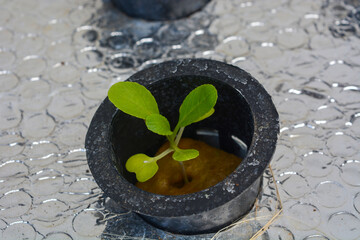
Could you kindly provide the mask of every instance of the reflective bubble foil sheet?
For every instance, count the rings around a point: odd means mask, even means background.
[[[0,238],[5,240],[22,239],[34,240],[147,239],[296,239],[304,240],[323,239],[360,239],[360,233],[360,37],[360,6],[358,1],[267,0],[213,0],[202,10],[184,19],[173,21],[147,21],[129,18],[114,8],[108,0],[56,0],[0,0]],[[219,233],[197,236],[175,235],[153,228],[132,213],[118,207],[99,189],[88,169],[84,139],[93,114],[106,95],[111,83],[125,80],[136,71],[166,60],[190,57],[207,58],[223,61],[245,69],[261,82],[272,96],[280,115],[281,131],[276,152],[271,165],[263,177],[263,193],[247,217]]]

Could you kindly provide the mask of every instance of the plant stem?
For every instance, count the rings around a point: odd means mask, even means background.
[[[173,149],[171,150],[176,151],[180,149],[176,146],[178,145],[182,135],[185,127],[181,127],[179,130],[177,125],[174,130],[174,134],[170,136],[167,136],[167,140],[168,139],[170,144],[170,148],[168,149]],[[184,165],[180,160],[179,163],[181,167],[182,172],[184,180],[184,184],[188,184],[189,182],[189,181]]]
[[[173,131],[173,134],[168,137],[171,139],[171,142],[174,142],[177,135],[179,131],[180,127],[179,126],[179,122],[175,127]]]
[[[179,142],[184,131],[184,128],[186,127],[181,127],[175,139],[175,145],[177,146]]]
[[[185,184],[188,184],[189,182],[189,180],[185,170],[184,164],[181,162],[179,162],[180,166],[181,166],[184,179]]]
[[[168,149],[164,151],[158,155],[154,157],[153,156],[152,162],[155,161],[156,161],[164,157],[168,154],[174,151],[174,149],[170,148],[168,148]]]

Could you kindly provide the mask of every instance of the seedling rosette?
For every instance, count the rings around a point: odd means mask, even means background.
[[[134,82],[119,82],[111,86],[108,92],[109,99],[117,108],[125,113],[144,120],[146,125],[149,130],[155,133],[166,137],[170,144],[169,148],[157,155],[153,157],[148,156],[142,153],[135,154],[128,159],[125,166],[129,172],[135,172],[138,182],[145,182],[154,176],[158,170],[157,161],[172,152],[172,158],[177,161],[182,167],[185,184],[189,181],[182,162],[190,160],[199,156],[199,152],[195,149],[180,149],[178,145],[185,127],[191,124],[202,120],[211,116],[215,112],[214,107],[218,97],[216,88],[210,84],[204,84],[194,89],[186,96],[179,109],[179,118],[177,123],[173,130],[171,130],[170,124],[167,118],[160,113],[157,102],[152,94],[143,86]]]

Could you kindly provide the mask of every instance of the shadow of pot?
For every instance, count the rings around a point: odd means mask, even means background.
[[[134,185],[136,181],[134,174],[126,171],[125,166],[126,160],[135,153],[155,154],[160,145],[165,142],[164,137],[154,134],[147,130],[143,120],[132,117],[117,110],[107,98],[102,103],[95,114],[90,125],[86,138],[87,159],[90,169],[99,187],[111,198],[123,207],[137,213],[144,219],[155,226],[170,232],[185,234],[195,234],[215,232],[243,216],[250,211],[261,189],[262,174],[270,162],[275,150],[279,126],[278,114],[269,95],[261,85],[248,73],[236,67],[217,61],[201,59],[184,59],[162,63],[138,72],[129,78],[128,81],[135,81],[147,87],[155,97],[159,105],[160,112],[168,118],[173,128],[178,118],[178,109],[186,95],[197,86],[207,83],[213,84],[218,90],[218,99],[215,109],[215,113],[207,119],[187,127],[184,136],[200,139],[205,141],[226,151],[243,157],[243,161],[226,179],[207,189],[195,193],[176,196],[158,195],[141,190]]]
[[[203,8],[210,0],[180,0],[182,1],[174,0],[112,0],[112,2],[115,6],[128,15],[132,17],[140,18],[148,20],[173,20],[186,17],[199,10]]]

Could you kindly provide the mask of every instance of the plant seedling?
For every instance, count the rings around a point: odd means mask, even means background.
[[[217,90],[212,84],[205,84],[198,87],[191,91],[186,97],[182,103],[179,110],[179,119],[174,129],[170,130],[170,125],[168,119],[159,113],[158,105],[153,95],[143,86],[134,82],[119,82],[111,86],[108,92],[108,98],[116,107],[127,114],[131,115],[138,118],[144,119],[148,129],[153,132],[160,135],[166,136],[170,144],[169,148],[156,156],[151,157],[141,153],[131,156],[126,163],[126,169],[130,172],[135,172],[138,182],[145,182],[154,176],[158,170],[157,161],[168,154],[172,153],[172,158],[180,163],[183,172],[185,184],[189,182],[182,162],[196,158],[200,153],[195,149],[179,149],[178,144],[185,127],[191,124],[202,120],[210,116],[214,113],[214,109],[217,99]]]

